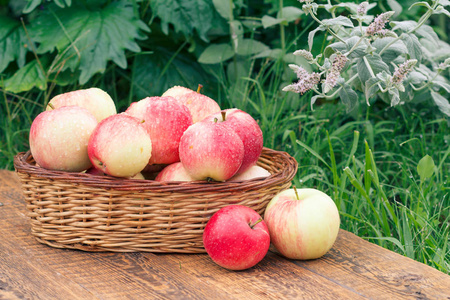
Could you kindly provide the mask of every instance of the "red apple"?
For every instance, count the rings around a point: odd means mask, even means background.
[[[192,125],[186,130],[181,138],[179,147],[180,159],[184,167],[190,176],[195,180],[206,180],[225,181],[233,176],[240,168],[244,154],[244,148],[241,138],[228,125],[223,122],[210,122],[205,120]]]
[[[92,166],[88,156],[87,146],[90,136],[94,130],[98,123],[96,119],[87,109],[77,106],[67,106],[40,113],[33,121],[30,129],[29,140],[31,154],[39,166],[46,169],[79,172],[87,169]]]
[[[279,193],[270,201],[266,208],[264,218],[270,233],[271,241],[277,250],[287,258],[303,260],[319,258],[328,252],[333,245],[338,235],[340,224],[340,219],[338,210],[333,200],[326,194],[316,189],[305,188],[303,189],[289,189]]]
[[[60,94],[54,97],[50,100],[46,110],[51,110],[52,106],[56,108],[64,106],[69,106],[76,105],[88,109],[96,118],[98,122],[111,115],[116,114],[116,109],[115,104],[111,97],[104,91],[98,88],[90,88],[86,89],[71,91],[66,93]]]
[[[220,111],[220,107],[216,101],[209,97],[200,93],[201,84],[199,85],[199,89],[196,91],[180,86],[175,86],[167,90],[162,96],[171,96],[182,102],[183,104],[187,106],[191,113],[194,124],[195,123],[202,120],[206,117],[212,114]]]
[[[161,171],[158,174],[155,179],[155,181],[193,181],[192,177],[188,174],[183,165],[181,162],[176,162],[167,166]]]
[[[144,120],[143,126],[145,127],[152,141],[152,155],[148,164],[170,164],[179,161],[179,145],[181,137],[186,129],[192,124],[192,117],[187,107],[181,104],[172,97],[149,97],[132,104],[126,111],[127,114],[138,118]]]
[[[231,178],[230,177],[229,181],[242,181],[254,179],[259,178],[264,178],[270,176],[271,174],[270,172],[260,166],[254,165],[249,168],[243,172],[235,175]]]
[[[150,158],[152,149],[152,142],[147,132],[143,126],[140,120],[126,114],[122,113],[108,117],[99,123],[93,132],[89,140],[88,147],[88,154],[92,164],[103,172],[109,175],[119,177],[132,177],[143,170],[147,164]]]
[[[244,158],[241,166],[237,173],[242,173],[250,167],[256,164],[261,154],[263,146],[263,134],[257,122],[250,114],[238,109],[227,109],[209,116],[205,120],[211,121],[217,119],[221,122],[225,123],[233,129],[240,137],[244,145]]]
[[[205,250],[214,262],[223,267],[232,270],[244,270],[252,267],[261,261],[267,253],[270,245],[270,237],[268,229],[261,217],[256,211],[248,207],[240,205],[229,205],[216,212],[209,220],[204,230],[203,239]]]

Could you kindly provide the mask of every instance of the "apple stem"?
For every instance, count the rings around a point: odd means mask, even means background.
[[[200,93],[202,88],[203,88],[203,85],[199,84],[198,83],[197,93]]]
[[[251,223],[249,224],[251,229],[253,229],[255,225],[256,225],[262,221],[263,220],[262,217],[260,218],[255,222],[252,224]]]
[[[300,200],[299,197],[297,189],[295,185],[293,187],[297,200]]]
[[[48,103],[48,105],[52,110],[55,109],[54,105],[52,103]]]
[[[224,122],[226,119],[226,111],[221,111],[221,115]]]

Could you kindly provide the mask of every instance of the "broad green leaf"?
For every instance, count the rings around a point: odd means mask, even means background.
[[[364,83],[365,93],[366,102],[369,106],[372,98],[373,101],[374,97],[379,90],[379,88],[378,84],[380,81],[380,79],[376,77],[372,77]]]
[[[207,33],[211,27],[214,20],[214,13],[215,9],[213,5],[212,1],[204,0],[155,0],[150,2],[153,14],[161,19],[161,27],[163,32],[167,35],[169,32],[169,24],[173,25],[176,32],[180,32],[187,36],[192,36],[195,30],[198,33],[201,39],[208,41]]]
[[[409,82],[417,86],[419,86],[424,83],[427,79],[427,77],[421,73],[413,70],[409,73],[407,78],[408,82]]]
[[[438,47],[439,45],[440,40],[438,36],[432,27],[424,24],[416,31],[417,35],[418,35],[427,40],[433,43],[434,43],[435,47]]]
[[[223,44],[212,44],[205,49],[199,57],[198,60],[199,63],[208,64],[215,64],[223,62],[229,59],[234,56],[234,52],[232,48],[229,44],[221,43]]]
[[[348,3],[341,3],[333,5],[332,6],[331,8],[327,9],[328,10],[331,12],[332,12],[338,8],[340,7],[348,10],[353,14],[357,14],[357,11],[359,4],[358,4],[350,2]],[[367,10],[369,10],[375,7],[376,5],[376,3],[371,3],[367,6]]]
[[[416,6],[422,6],[426,7],[426,8],[431,10],[432,9],[428,3],[423,1],[419,2],[417,2],[411,5],[409,9],[410,9]]]
[[[245,56],[259,53],[265,51],[269,49],[269,47],[261,42],[251,39],[241,39],[238,41],[237,54]]]
[[[351,49],[352,49],[355,44],[361,39],[357,36],[353,36],[345,40],[346,43],[340,42],[336,42],[326,47],[325,52],[325,57],[330,57],[333,53],[338,52],[345,53]],[[359,58],[367,54],[365,51],[366,50],[366,46],[364,43],[360,43],[347,57],[351,59],[355,58]]]
[[[0,72],[2,72],[12,61],[16,60],[19,68],[23,67],[25,63],[25,57],[29,47],[27,38],[23,28],[21,22],[13,19],[3,15],[0,19]]]
[[[364,83],[372,77],[372,73],[375,75],[379,73],[384,71],[389,72],[389,68],[387,64],[382,60],[379,54],[375,53],[372,55],[367,55],[357,60],[357,69],[359,78],[362,83]]]
[[[358,102],[358,94],[352,89],[350,85],[344,83],[341,88],[339,92],[339,96],[344,105],[345,105],[347,113],[354,109],[356,106]]]
[[[36,7],[42,3],[42,0],[27,0],[27,3],[22,12],[25,14],[27,14],[34,10]]]
[[[323,25],[327,26],[342,25],[340,26],[350,27],[354,27],[354,25],[352,21],[347,17],[343,16],[339,16],[335,18],[322,20]]]
[[[277,14],[277,18],[286,20],[288,22],[292,22],[298,19],[303,15],[305,14],[304,11],[297,7],[291,6],[285,6],[287,7],[283,7]]]
[[[86,83],[94,74],[105,71],[107,62],[111,60],[121,68],[127,68],[125,50],[139,53],[140,49],[135,40],[147,38],[142,31],[149,31],[148,27],[141,21],[135,18],[132,6],[126,1],[120,2],[113,2],[100,10],[89,10],[80,6],[72,6],[68,8],[42,12],[30,30],[30,34],[40,45],[37,50],[40,54],[52,51],[56,48],[64,65],[63,71],[69,68],[73,71],[78,69],[81,71],[79,80],[80,84]]]
[[[441,5],[446,6],[450,6],[450,1],[448,0],[439,0],[439,2],[437,2]]]
[[[9,78],[4,81],[4,89],[13,93],[18,93],[31,90],[32,88],[36,87],[41,90],[45,90],[47,86],[46,84],[47,82],[44,74],[41,68],[35,59],[17,71],[13,76]]]
[[[404,43],[400,41],[397,41],[391,45],[385,50],[381,56],[384,62],[389,63],[393,61],[397,58],[403,54],[408,52],[408,50]],[[383,48],[396,39],[391,37],[390,37],[387,37],[383,38],[377,39],[373,42],[372,46],[376,48],[376,52],[379,53]]]
[[[168,51],[168,47],[158,46],[152,54],[139,54],[136,56],[135,67],[132,68],[133,74],[132,86],[135,98],[140,99],[150,96],[162,95],[167,89],[176,85],[180,85],[195,90],[196,90],[199,83],[203,85],[202,93],[208,95],[212,95],[216,86],[217,86],[213,76],[210,76],[194,58],[186,54],[180,53],[174,56],[175,52]]]
[[[401,13],[403,9],[401,5],[395,0],[387,0],[387,2],[390,7],[394,12],[395,10],[395,16],[397,16]]]
[[[440,111],[450,117],[450,104],[448,100],[446,98],[439,94],[433,91],[432,90],[431,95],[433,100],[438,107]]]
[[[431,156],[430,157],[427,153],[422,159],[421,158],[417,166],[417,170],[419,175],[422,182],[433,175],[435,169],[435,165],[434,161]]]
[[[439,6],[438,9],[437,8],[434,12],[434,14],[444,14],[448,17],[450,17],[450,12],[446,9],[441,6]]]
[[[417,26],[417,22],[415,21],[408,20],[406,21],[395,21],[389,22],[392,24],[392,28],[395,32],[395,30],[400,30],[404,32],[407,32],[413,29]]]
[[[412,34],[406,34],[406,33],[401,35],[402,39],[402,40],[405,44],[408,51],[408,53],[412,59],[417,59],[419,64],[421,62],[423,55],[422,45],[420,43],[416,35]]]
[[[282,49],[267,49],[253,56],[252,59],[263,58],[270,57],[268,58],[277,59],[284,58],[283,52]]]
[[[400,93],[398,89],[396,88],[392,88],[388,90],[388,95],[390,100],[390,104],[391,106],[395,106],[399,104],[401,100],[400,97]]]
[[[285,20],[281,18],[281,19],[276,18],[266,15],[262,17],[261,21],[264,28],[268,28],[279,24],[283,22]]]
[[[227,20],[231,20],[232,18],[234,3],[231,1],[214,0],[212,1],[216,10],[223,18]]]
[[[309,51],[313,50],[312,49],[314,37],[317,31],[323,31],[327,29],[323,26],[321,25],[319,26],[313,30],[310,31],[308,35],[308,41]]]

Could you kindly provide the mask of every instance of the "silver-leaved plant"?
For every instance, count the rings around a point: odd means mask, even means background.
[[[346,106],[348,111],[355,107],[360,98],[364,99],[369,106],[378,96],[392,106],[410,102],[419,94],[426,94],[446,116],[450,116],[450,103],[444,95],[450,95],[450,85],[443,72],[450,67],[450,45],[439,39],[435,31],[426,23],[432,14],[444,14],[450,17],[450,12],[445,8],[450,5],[450,0],[433,0],[429,2],[416,2],[410,7],[419,6],[425,7],[426,11],[418,21],[393,21],[394,12],[390,11],[374,16],[367,13],[377,4],[366,2],[360,4],[350,3],[341,3],[332,5],[330,0],[325,4],[318,4],[311,0],[299,0],[303,5],[302,10],[320,25],[308,33],[308,49],[297,50],[293,54],[303,57],[313,68],[314,72],[310,73],[301,66],[294,64],[288,65],[297,75],[298,81],[283,88],[283,90],[302,94],[310,90],[316,92],[311,101],[311,107],[320,98],[331,99],[339,97]],[[327,31],[331,39],[330,43],[323,52],[315,56],[311,53],[314,37],[318,31]],[[319,19],[317,9],[324,9],[331,14],[331,19]],[[337,8],[346,8],[350,13],[350,17],[335,14]]]

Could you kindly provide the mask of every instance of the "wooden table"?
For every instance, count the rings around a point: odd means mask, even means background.
[[[272,251],[255,267],[239,272],[229,271],[216,265],[206,254],[175,254],[87,252],[54,248],[38,243],[30,233],[30,227],[19,182],[15,174],[10,171],[0,170],[0,299],[187,299],[394,299],[450,299],[450,276],[424,265],[368,242],[342,229],[334,246],[322,259],[308,261],[297,261],[285,259]]]

